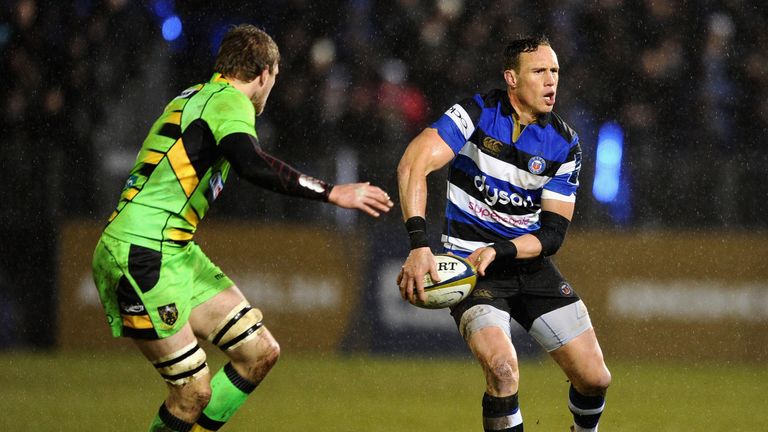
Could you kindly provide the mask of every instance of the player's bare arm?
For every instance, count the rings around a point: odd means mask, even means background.
[[[427,128],[412,140],[406,149],[397,170],[401,208],[404,220],[408,221],[415,217],[425,218],[426,209],[427,185],[426,179],[428,174],[443,167],[453,159],[454,153],[439,135],[436,129]],[[426,302],[426,297],[424,293],[424,275],[429,273],[431,278],[436,281],[440,281],[432,252],[428,245],[412,245],[412,248],[402,268],[397,280],[401,295],[403,299],[413,303],[418,299]]]
[[[526,234],[511,240],[512,248],[508,245],[497,245],[479,248],[469,255],[468,260],[476,265],[479,275],[484,276],[485,270],[495,259],[499,250],[510,253],[515,253],[514,257],[520,259],[534,258],[545,252],[545,255],[553,255],[562,243],[568,224],[572,218],[575,205],[571,202],[549,199],[542,199],[542,230],[550,230],[544,240],[548,247],[543,247],[541,236]],[[555,227],[547,226],[554,219]]]

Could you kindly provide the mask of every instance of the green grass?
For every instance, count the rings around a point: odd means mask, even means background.
[[[480,400],[485,385],[480,370],[470,359],[461,359],[284,354],[276,368],[224,430],[237,431],[480,431]],[[144,431],[165,395],[164,385],[152,368],[139,354],[129,353],[67,353],[45,354],[0,353],[0,431]],[[756,364],[710,364],[647,362],[609,362],[614,377],[600,431],[764,431],[768,430],[768,367]],[[566,431],[571,421],[567,406],[567,384],[563,375],[550,359],[521,364],[521,405],[526,431]],[[220,353],[209,356],[211,367],[218,368],[224,360]]]

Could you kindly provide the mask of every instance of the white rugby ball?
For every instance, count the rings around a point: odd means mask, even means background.
[[[437,309],[449,307],[458,303],[470,294],[475,285],[477,276],[475,267],[467,260],[458,256],[447,254],[435,254],[434,256],[440,281],[436,284],[427,272],[424,278],[424,289],[427,299],[423,302],[416,300],[415,305],[422,308],[431,309]]]

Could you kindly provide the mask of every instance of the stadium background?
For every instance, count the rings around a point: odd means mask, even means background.
[[[638,1],[615,0],[546,2],[458,0],[361,0],[244,2],[83,0],[67,1],[2,0],[0,12],[2,171],[0,198],[0,345],[6,363],[19,372],[36,363],[18,355],[41,352],[40,362],[105,350],[139,356],[108,337],[88,269],[91,249],[147,130],[167,100],[191,84],[209,79],[211,60],[228,25],[249,22],[267,29],[282,49],[281,74],[257,128],[264,148],[306,172],[336,182],[367,179],[396,195],[395,166],[410,138],[459,98],[500,85],[500,55],[506,41],[518,34],[546,32],[557,52],[562,70],[557,109],[580,134],[584,158],[577,212],[558,262],[590,307],[605,353],[621,369],[633,371],[652,362],[712,366],[712,371],[735,368],[754,380],[735,392],[735,404],[749,406],[745,398],[768,391],[764,366],[768,358],[768,242],[766,209],[768,156],[763,143],[768,123],[768,15],[760,0]],[[445,313],[419,310],[398,302],[393,276],[408,250],[398,210],[375,221],[315,203],[300,203],[253,187],[233,176],[199,232],[198,241],[266,314],[285,351],[325,360],[341,353],[384,359],[416,356],[466,360],[467,353]],[[522,356],[535,362],[545,357],[520,333],[515,338]],[[442,192],[430,194],[427,219],[437,221],[444,205]],[[727,379],[705,373],[694,377],[708,387]],[[12,390],[0,390],[0,406],[15,408]],[[430,178],[431,190],[441,190],[444,172]],[[436,247],[440,229],[434,223],[430,235]]]

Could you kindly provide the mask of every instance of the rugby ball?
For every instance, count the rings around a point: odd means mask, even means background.
[[[447,254],[434,255],[440,282],[435,283],[427,272],[424,278],[424,289],[427,299],[423,302],[416,300],[415,305],[422,308],[431,309],[438,309],[453,306],[468,296],[475,286],[477,275],[475,267],[467,260],[458,256]]]

